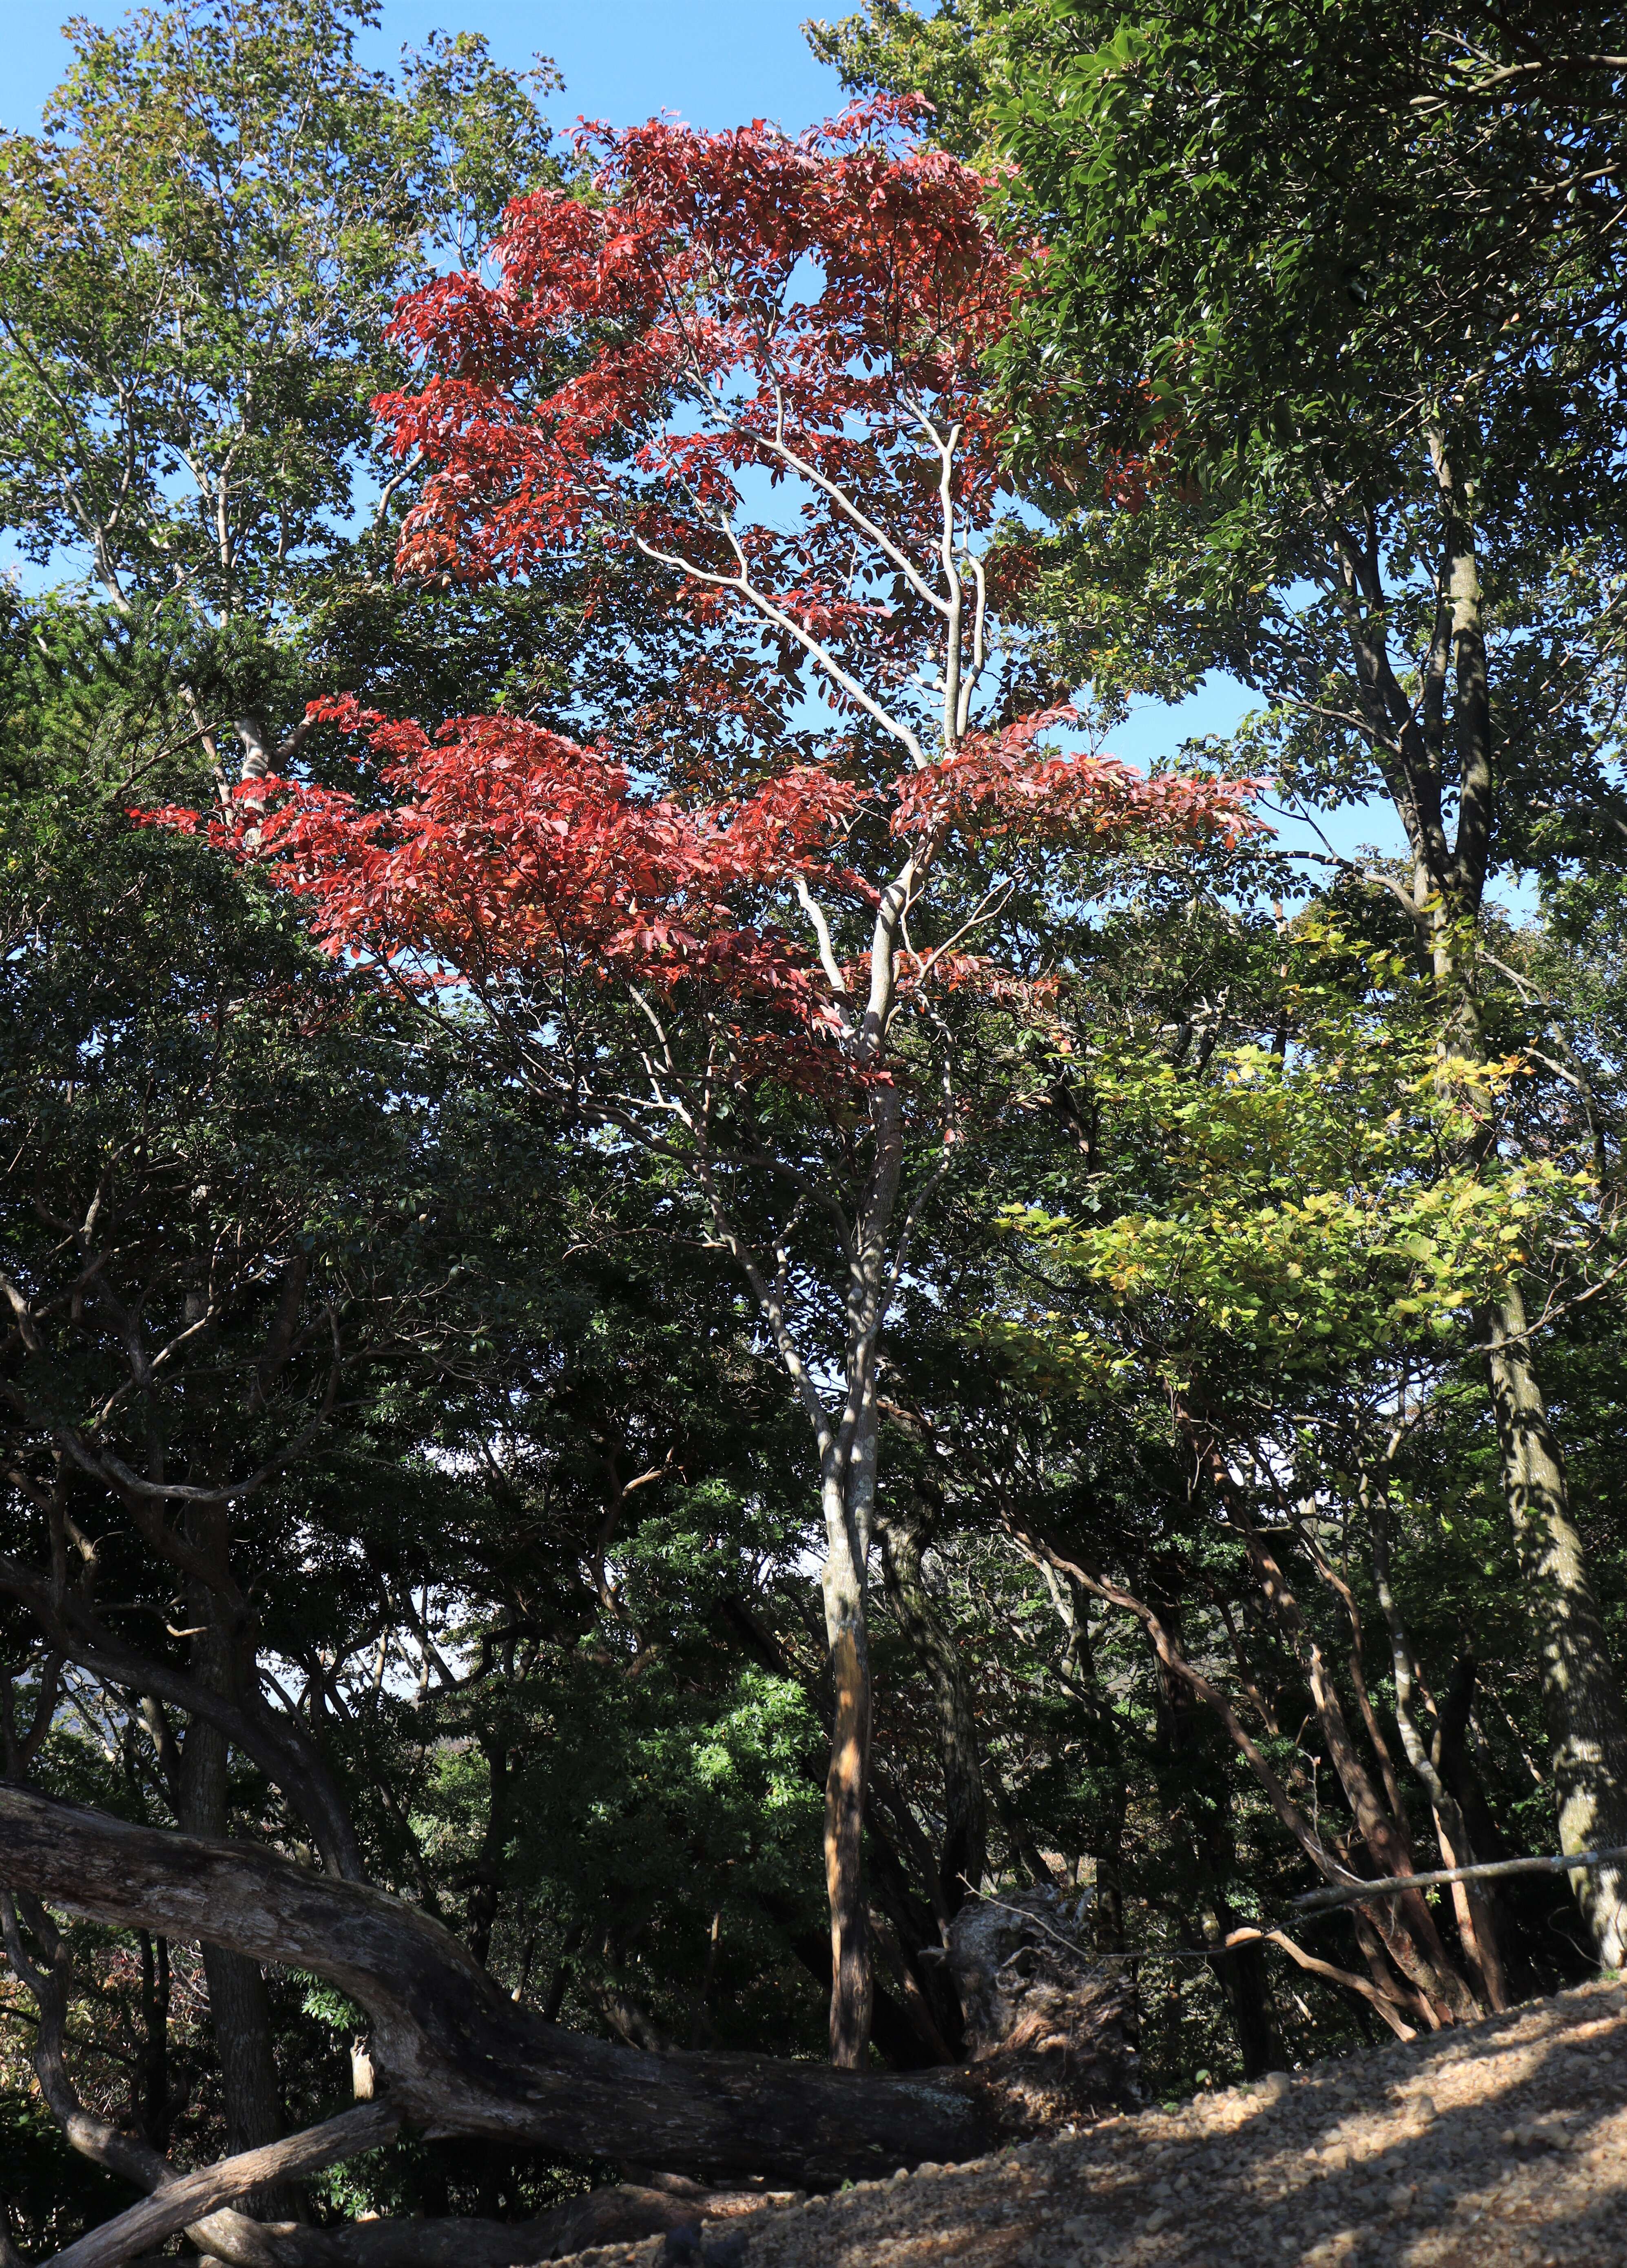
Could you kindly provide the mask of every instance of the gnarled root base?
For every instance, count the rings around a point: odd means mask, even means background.
[[[981,2095],[989,2121],[1003,2133],[1034,2132],[1140,2106],[1138,2015],[1134,1988],[1126,1973],[1098,1970],[1093,1954],[1082,1941],[1076,1913],[1054,1888],[1036,1889],[966,1903],[951,1924],[949,1961],[965,2014],[966,2036],[973,2059],[965,2080]]]

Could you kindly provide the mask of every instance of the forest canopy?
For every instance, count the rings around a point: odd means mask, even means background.
[[[1461,2024],[1627,1962],[1626,779],[1623,40],[1612,9],[1219,0],[883,0],[807,34],[836,76],[823,125],[573,127],[551,65],[515,73],[471,30],[371,68],[371,0],[161,0],[103,28],[82,20],[40,133],[0,133],[0,512],[22,568],[0,591],[0,2268],[52,2255],[147,2199],[87,2260],[168,2244],[249,2268],[507,2263],[923,2161]],[[1238,690],[1241,724],[1191,737],[1179,705],[1208,684]],[[1168,727],[1145,766],[1113,752],[1132,710]],[[165,2202],[177,2179],[252,2151],[253,2169]]]

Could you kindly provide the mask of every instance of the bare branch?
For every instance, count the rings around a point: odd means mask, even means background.
[[[263,2183],[316,2171],[375,2147],[393,2138],[402,2124],[401,2114],[385,2100],[361,2103],[314,2127],[166,2181],[143,2201],[51,2257],[45,2268],[114,2268]]]

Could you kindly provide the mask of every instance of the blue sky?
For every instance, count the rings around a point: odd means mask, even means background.
[[[840,14],[854,0],[836,0],[821,11],[817,0],[588,0],[570,8],[513,4],[513,0],[384,0],[380,27],[363,40],[367,60],[383,66],[435,27],[483,32],[499,61],[521,68],[538,52],[551,57],[565,75],[566,89],[554,106],[563,123],[582,114],[624,125],[669,108],[697,125],[717,129],[762,115],[794,131],[841,107],[837,77],[811,55],[801,27],[810,13]],[[59,27],[69,9],[60,1],[0,0],[0,125],[27,131],[38,126],[41,104],[63,75],[70,54]],[[1188,734],[1225,733],[1252,704],[1241,687],[1215,678],[1176,711],[1149,703],[1111,738],[1113,751],[1138,764],[1171,751]],[[1401,848],[1398,825],[1387,806],[1338,814],[1324,824],[1342,854],[1370,843],[1392,851]],[[1318,847],[1310,831],[1289,822],[1282,828],[1284,841],[1308,850]],[[79,0],[93,20],[112,21],[123,11]]]
[[[521,67],[537,51],[551,56],[565,74],[564,115],[599,117],[625,125],[670,107],[698,126],[721,127],[764,115],[795,130],[840,106],[836,76],[814,61],[799,27],[809,15],[844,12],[840,4],[824,11],[802,0],[602,0],[566,7],[509,4],[507,0],[440,0],[439,5],[384,0],[380,31],[366,40],[368,60],[385,65],[434,27],[484,33],[499,61]],[[71,7],[62,1],[0,0],[4,67],[0,72],[0,124],[26,129],[37,125],[40,103],[62,75],[68,52],[58,28]],[[122,10],[78,0],[83,11],[97,21],[113,21]]]

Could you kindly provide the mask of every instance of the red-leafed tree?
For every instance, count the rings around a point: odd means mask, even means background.
[[[742,1270],[814,1434],[825,1539],[823,1591],[836,1706],[825,1830],[832,1932],[832,2057],[847,2066],[865,2057],[871,1992],[859,1855],[871,1707],[865,1589],[877,1486],[877,1367],[889,1309],[939,1182],[973,1145],[982,1099],[961,1077],[966,1020],[1039,1012],[1034,961],[1007,935],[1007,916],[1056,844],[1109,850],[1238,834],[1246,786],[1137,775],[1105,757],[1047,751],[1039,736],[1072,711],[1032,712],[1021,647],[1002,640],[998,600],[1022,552],[1020,527],[1002,519],[1001,423],[988,363],[1013,307],[1022,260],[988,228],[984,178],[909,139],[907,111],[877,103],[794,141],[765,126],[709,136],[667,122],[589,138],[597,164],[583,188],[517,202],[484,274],[448,276],[403,304],[395,328],[419,359],[419,382],[379,403],[399,452],[428,468],[400,550],[403,573],[518,578],[563,551],[585,571],[640,558],[691,633],[685,674],[621,756],[507,716],[458,720],[434,733],[336,703],[328,715],[371,737],[384,797],[255,785],[252,832],[330,939],[503,1051],[507,1064],[566,1109],[683,1167],[711,1241]]]

